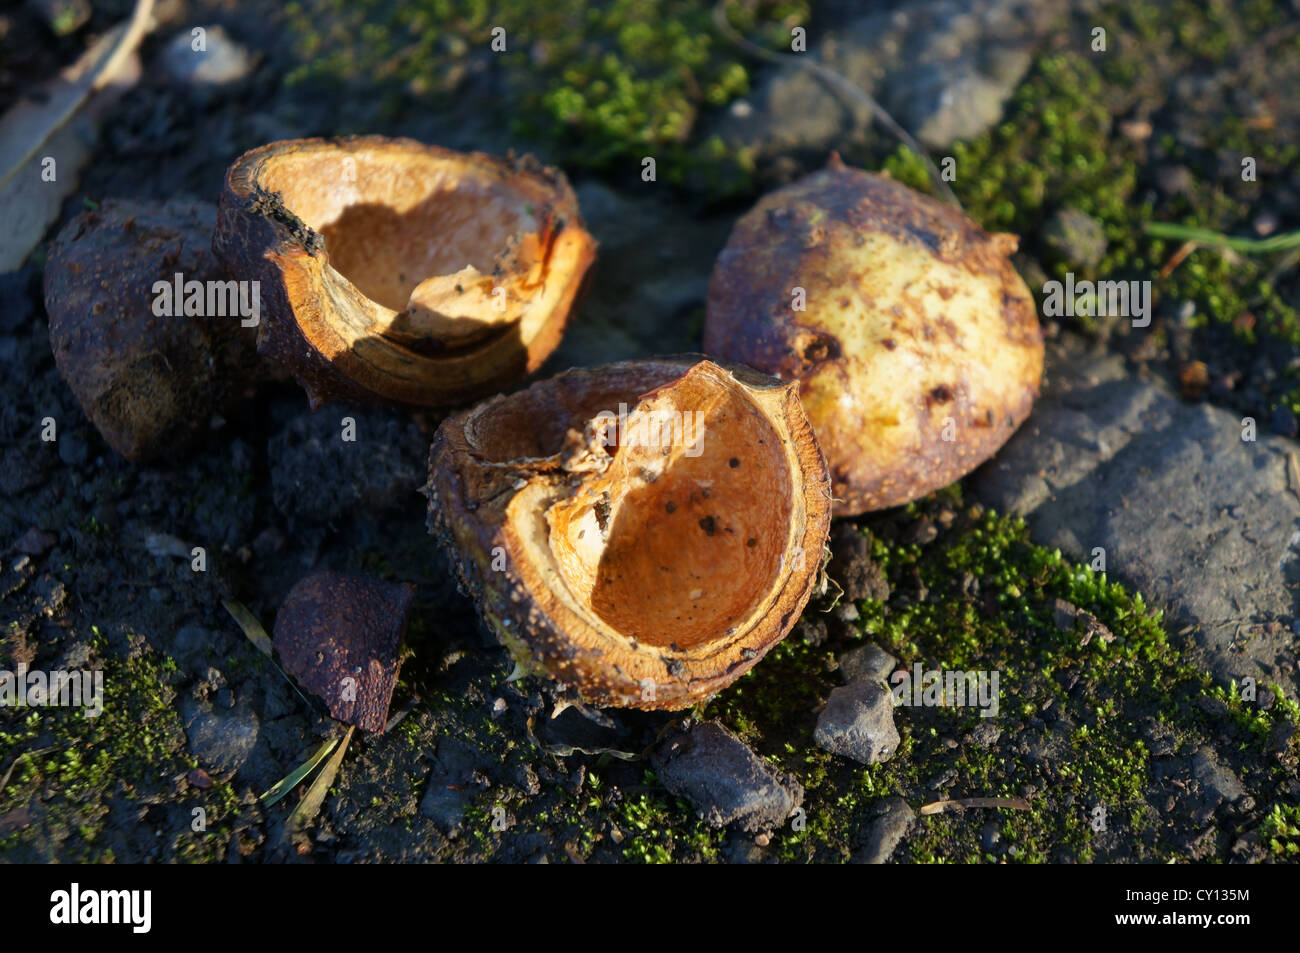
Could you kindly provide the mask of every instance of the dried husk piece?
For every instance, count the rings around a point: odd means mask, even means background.
[[[334,398],[407,406],[448,407],[495,391],[536,370],[557,345],[596,249],[583,224],[574,194],[562,174],[528,157],[497,159],[478,153],[461,153],[404,139],[371,136],[329,140],[318,139],[278,141],[243,154],[228,170],[212,249],[236,277],[260,280],[266,313],[258,343],[261,353],[290,372],[305,389],[314,407]]]
[[[429,509],[431,529],[444,541],[488,625],[512,652],[522,671],[546,675],[591,704],[679,710],[714,694],[741,676],[790,631],[818,580],[830,521],[829,483],[825,463],[793,387],[739,366],[725,367],[694,355],[624,362],[568,372],[450,417],[439,428],[430,452]]]

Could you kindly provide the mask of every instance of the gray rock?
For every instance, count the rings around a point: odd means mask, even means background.
[[[822,749],[867,764],[887,761],[896,751],[900,738],[893,721],[893,699],[888,689],[874,681],[858,680],[832,691],[814,731],[814,740]]]
[[[797,780],[778,771],[719,723],[711,721],[698,724],[665,738],[651,753],[651,762],[661,783],[671,792],[689,801],[710,824],[719,827],[734,823],[747,831],[767,830],[779,826],[802,803],[803,789]]]
[[[853,863],[872,864],[881,864],[887,861],[912,826],[915,820],[915,814],[908,804],[900,797],[889,797],[882,804],[882,812],[871,824],[868,830],[864,847],[853,856]]]
[[[204,27],[187,28],[175,35],[164,48],[161,55],[164,69],[176,82],[189,86],[205,87],[226,86],[237,82],[248,76],[254,65],[254,57],[246,48],[234,40],[218,24]],[[202,49],[194,49],[200,41],[194,34],[195,29],[202,29]]]
[[[979,134],[1000,120],[1006,101],[1027,72],[1038,44],[1068,7],[1067,0],[933,0],[908,4],[904,9],[871,13],[847,22],[843,27],[825,32],[808,53],[878,101],[926,146],[936,149]],[[747,150],[759,163],[793,153],[821,155],[864,137],[872,119],[865,103],[845,100],[791,58],[790,64],[765,71],[745,106],[713,117],[706,125],[705,136],[716,135],[733,148]]]
[[[1192,758],[1192,773],[1194,778],[1201,783],[1205,807],[1211,810],[1222,802],[1232,803],[1247,793],[1237,777],[1219,762],[1213,750],[1209,748],[1200,748]]]
[[[247,761],[257,742],[260,728],[259,718],[248,703],[242,701],[229,711],[215,709],[210,703],[187,697],[180,701],[180,713],[191,751],[210,774],[223,776],[235,773]]]
[[[1288,626],[1295,612],[1294,589],[1300,582],[1300,488],[1288,483],[1288,456],[1300,451],[1295,442],[1266,434],[1260,421],[1255,441],[1244,441],[1241,416],[1206,404],[1186,405],[1162,387],[1127,377],[1119,357],[1081,363],[1067,356],[1054,362],[1047,390],[1027,423],[990,464],[977,473],[973,486],[984,503],[1027,520],[1033,540],[1089,563],[1104,549],[1106,571],[1171,611],[1171,633],[1189,635],[1202,661],[1222,683],[1248,676],[1295,690],[1295,641]]]
[[[846,683],[864,678],[885,683],[897,665],[897,659],[874,644],[868,644],[845,652],[839,659],[839,670]]]
[[[1047,224],[1044,230],[1044,237],[1047,244],[1057,251],[1066,262],[1073,266],[1088,268],[1096,266],[1104,256],[1108,246],[1102,224],[1085,213],[1075,208],[1065,208],[1058,211]]]

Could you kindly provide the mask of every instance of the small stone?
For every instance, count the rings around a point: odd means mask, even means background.
[[[89,449],[86,441],[73,431],[60,435],[58,442],[58,455],[63,462],[71,466],[83,466],[89,458]]]
[[[970,742],[981,747],[989,747],[997,742],[1001,735],[1001,729],[990,720],[981,720],[970,732],[967,737]]]
[[[1092,268],[1099,264],[1104,256],[1108,245],[1101,223],[1080,210],[1073,208],[1064,208],[1057,212],[1047,224],[1044,231],[1045,240],[1068,264],[1084,268]]]
[[[839,670],[846,683],[865,678],[886,683],[888,678],[898,664],[897,659],[874,644],[869,644],[849,650],[841,655],[839,661]]]
[[[1073,631],[1079,611],[1077,607],[1065,600],[1059,598],[1054,601],[1053,614],[1053,620],[1058,629],[1063,632]]]
[[[1001,836],[997,824],[993,822],[987,822],[983,827],[981,835],[981,842],[985,851],[992,852],[999,844],[1001,840]]]
[[[882,762],[892,757],[901,741],[893,720],[893,701],[891,693],[881,684],[866,680],[859,680],[832,691],[814,731],[814,739],[818,746],[832,753],[867,764]]]
[[[922,545],[926,545],[938,537],[938,530],[930,519],[922,517],[910,525],[903,535],[904,542]]]
[[[827,571],[843,590],[845,601],[854,603],[861,600],[886,601],[890,595],[890,587],[879,565],[871,558],[869,540],[851,523],[841,523],[832,531],[831,542],[832,558]]]
[[[1213,750],[1204,746],[1196,752],[1192,760],[1192,774],[1202,785],[1205,809],[1211,810],[1221,802],[1232,803],[1245,794],[1245,790],[1235,775],[1219,762]]]
[[[1278,215],[1270,210],[1263,210],[1255,216],[1252,222],[1252,226],[1257,235],[1261,237],[1266,237],[1274,233],[1278,227],[1279,223]]]
[[[793,631],[802,641],[809,645],[818,646],[824,643],[828,637],[828,629],[825,621],[818,612],[808,611],[796,625]]]
[[[12,551],[36,557],[42,556],[52,548],[57,542],[58,537],[53,533],[31,527],[13,544]]]
[[[249,75],[253,69],[254,59],[246,48],[231,38],[220,25],[181,30],[167,45],[162,52],[164,68],[174,81],[189,86],[223,86],[235,83]],[[194,49],[200,40],[194,29],[202,30],[202,49]]]
[[[246,702],[228,712],[215,710],[209,703],[185,697],[180,703],[180,715],[191,751],[208,771],[221,775],[233,774],[243,765],[250,755],[257,741],[260,729],[259,717]]]
[[[768,830],[781,825],[794,809],[802,803],[803,788],[796,780],[777,771],[772,765],[760,758],[738,738],[718,722],[709,721],[669,735],[651,751],[651,763],[665,789],[689,801],[707,822],[718,828],[733,823],[750,832]]]
[[[1162,166],[1156,170],[1156,178],[1159,188],[1168,195],[1176,195],[1193,191],[1196,186],[1196,180],[1190,171],[1184,166]]]
[[[899,797],[889,797],[881,804],[882,811],[871,824],[867,831],[866,842],[862,850],[853,856],[853,862],[867,864],[880,864],[888,860],[913,824],[915,819],[915,814],[908,804]]]

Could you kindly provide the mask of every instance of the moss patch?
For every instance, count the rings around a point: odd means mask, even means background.
[[[104,638],[94,633],[95,657],[102,661],[104,693],[102,714],[89,719],[80,707],[0,708],[0,777],[13,764],[13,771],[0,797],[0,832],[0,854],[21,861],[89,862],[163,860],[209,861],[223,858],[241,804],[231,785],[214,780],[205,791],[189,786],[184,777],[198,764],[189,753],[170,684],[175,673],[175,663],[142,647],[126,658],[106,650]],[[156,843],[148,847],[120,842],[117,828],[139,816],[156,829]],[[202,809],[206,830],[194,831],[195,809]]]

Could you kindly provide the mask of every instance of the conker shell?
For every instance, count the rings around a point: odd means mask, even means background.
[[[955,481],[992,455],[1027,417],[1040,388],[1044,348],[1032,296],[1008,259],[1016,244],[1015,236],[987,234],[958,211],[887,178],[847,167],[834,156],[828,167],[762,198],[736,225],[711,275],[704,335],[705,352],[799,382],[801,397],[831,468],[838,517],[902,504]]]
[[[447,418],[437,431],[430,455],[429,508],[431,527],[447,547],[486,621],[525,671],[549,677],[592,704],[679,710],[730,685],[792,628],[819,578],[830,520],[828,472],[794,387],[747,369],[689,356],[632,361],[567,372]]]
[[[275,142],[244,154],[228,170],[212,249],[236,277],[260,280],[267,312],[257,341],[260,353],[289,371],[305,389],[314,408],[333,397],[394,405],[446,407],[493,392],[536,370],[557,345],[596,250],[565,177],[528,157],[497,159],[478,153],[461,153],[404,139],[370,136],[331,140],[313,139]]]

